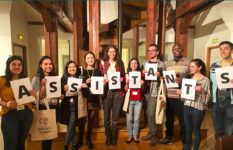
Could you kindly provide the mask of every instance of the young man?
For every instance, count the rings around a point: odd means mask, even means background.
[[[160,61],[158,57],[160,52],[157,45],[153,44],[152,43],[149,47],[147,53],[148,51],[149,60],[146,60],[143,64],[142,69],[144,74],[148,72],[144,69],[146,64],[149,63],[153,64],[157,64],[158,68],[157,67],[157,71],[155,74],[158,78],[158,80],[154,80],[152,81],[146,80],[145,83],[145,92],[146,108],[146,112],[149,125],[149,131],[148,135],[141,138],[141,140],[151,140],[150,144],[151,146],[155,146],[158,142],[157,131],[157,129],[155,121],[155,114],[157,99],[159,83],[159,78],[162,73],[165,69],[165,64],[161,61]]]
[[[223,89],[219,89],[217,85],[216,75],[215,73],[215,69],[218,68],[233,66],[233,61],[232,57],[233,51],[233,44],[228,41],[224,41],[219,44],[220,50],[220,55],[222,59],[221,61],[213,63],[211,66],[210,73],[211,88],[212,98],[212,104],[211,113],[212,115],[215,132],[215,137],[222,136],[228,136],[233,135],[233,89],[231,88]],[[233,77],[230,78],[232,85],[233,83]]]
[[[183,112],[184,102],[182,102],[179,96],[176,92],[179,88],[169,88],[171,89],[167,89],[167,94],[166,113],[166,118],[167,116],[166,125],[166,137],[159,143],[162,145],[171,144],[173,143],[172,136],[173,138],[174,120],[175,114],[176,114],[179,120],[180,130],[180,135],[183,145],[183,149],[185,149],[185,130]],[[189,67],[190,61],[184,57],[183,58],[182,52],[183,54],[183,48],[181,44],[177,43],[175,43],[172,48],[172,52],[174,57],[174,59],[167,62],[166,63],[166,70],[174,70],[177,76],[175,80],[179,85],[181,83],[181,79],[187,77],[189,73]]]

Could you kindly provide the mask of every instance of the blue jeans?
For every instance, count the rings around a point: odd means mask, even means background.
[[[33,117],[32,111],[31,111],[26,105],[24,110],[16,111],[18,110],[11,110],[5,114],[2,115],[2,122],[1,127],[3,136],[4,144],[4,150],[24,150],[25,148],[25,141],[27,137],[32,123]]]
[[[67,131],[65,141],[65,145],[69,145],[69,143],[72,139],[72,145],[76,145],[77,143],[76,128],[76,116],[75,112],[71,112],[70,115],[69,126],[68,124]]]
[[[211,112],[214,126],[215,132],[215,137],[217,138],[219,136],[228,136],[233,135],[233,105],[230,104],[230,101],[225,100],[217,103],[212,103]]]
[[[199,110],[192,107],[186,106],[184,106],[184,120],[186,132],[186,146],[187,150],[191,150],[192,144],[192,131],[194,134],[194,146],[193,150],[198,150],[199,148],[201,138],[200,133],[200,128],[204,117],[205,111],[203,110]]]
[[[128,136],[130,137],[134,136],[132,137],[136,137],[138,136],[138,132],[140,120],[140,114],[142,106],[142,102],[140,101],[130,101],[129,104],[129,110],[127,114],[126,113],[127,122]],[[134,118],[134,125],[132,125],[133,120]]]

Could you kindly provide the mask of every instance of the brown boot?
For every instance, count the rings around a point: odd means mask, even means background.
[[[150,146],[155,146],[158,142],[158,138],[156,134],[153,134],[151,139]]]
[[[152,136],[151,132],[150,134],[149,132],[148,135],[141,137],[141,139],[142,141],[151,140]]]

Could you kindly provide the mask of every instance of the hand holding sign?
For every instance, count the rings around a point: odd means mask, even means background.
[[[141,72],[129,72],[129,88],[141,88],[141,83],[140,85],[141,77]]]
[[[47,98],[56,98],[61,96],[61,81],[59,76],[50,76],[46,77],[46,90]]]
[[[233,67],[225,67],[221,68],[217,68],[215,69],[216,71],[216,77],[218,88],[221,89],[233,88],[233,85],[231,81],[233,76]]]
[[[10,81],[13,92],[16,99],[16,102],[20,105],[32,102],[35,102],[35,98],[30,94],[29,90],[32,90],[32,87],[30,83],[29,78],[25,78],[21,79]]]
[[[78,95],[77,91],[81,88],[82,84],[82,79],[75,78],[71,78],[69,77],[67,82],[68,88],[69,86],[67,93],[66,91],[66,96],[73,96]]]
[[[167,71],[163,71],[163,74],[165,78],[166,87],[169,88],[175,88],[179,87],[177,83],[175,81],[175,76],[176,78],[175,71],[174,70],[171,70]]]
[[[113,72],[108,72],[109,86],[110,91],[112,89],[120,89],[121,88],[120,79],[120,72],[116,72],[112,73]]]
[[[152,64],[148,63],[145,65],[145,69],[147,72],[145,75],[145,80],[157,80],[156,71],[157,73],[157,64]]]
[[[196,99],[195,98],[195,92],[196,80],[191,79],[187,79],[183,78],[182,83],[181,94],[181,98],[192,100]]]

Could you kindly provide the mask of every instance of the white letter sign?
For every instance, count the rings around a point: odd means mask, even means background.
[[[104,80],[104,77],[91,77],[91,92],[94,94],[103,94],[104,92],[104,82],[103,84]]]
[[[141,77],[141,72],[129,72],[129,88],[141,88],[141,83],[140,85]]]
[[[157,76],[155,74],[157,71],[157,64],[148,63],[146,64],[145,65],[145,69],[147,72],[145,75],[145,80],[157,80]]]
[[[81,87],[82,83],[82,79],[74,78],[69,77],[67,82],[68,88],[69,86],[67,93],[66,91],[66,96],[73,96],[78,95],[78,91]]]
[[[59,76],[49,76],[45,77],[46,79],[46,94],[47,98],[55,98],[60,97],[61,93],[61,80]]]
[[[169,88],[175,88],[179,87],[177,83],[175,81],[176,75],[174,70],[170,70],[166,71],[163,71],[163,75],[165,79],[164,78],[166,85],[166,87]]]
[[[112,73],[113,72],[108,72],[109,87],[110,91],[112,89],[120,89],[121,88],[120,77],[120,72],[116,72]]]
[[[233,83],[232,85],[231,81],[233,78],[233,67],[224,67],[222,68],[217,68],[215,69],[216,73],[216,77],[218,88],[221,89],[233,88]]]
[[[181,96],[181,98],[192,100],[196,99],[195,98],[195,92],[196,80],[183,78],[182,80],[182,84],[181,93],[182,91]]]
[[[30,83],[29,78],[23,78],[21,79],[10,81],[11,86],[17,103],[19,104],[17,105],[27,104],[25,103],[35,102],[35,98],[30,94],[29,90],[32,90],[32,87]]]

